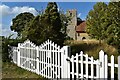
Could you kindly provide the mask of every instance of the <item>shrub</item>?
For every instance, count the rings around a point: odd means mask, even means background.
[[[2,39],[2,61],[5,62],[10,62],[11,60],[10,54],[12,53],[10,53],[11,49],[10,46],[17,46],[18,44],[19,43],[25,41],[21,39],[12,39],[9,37],[5,38],[4,36]],[[9,46],[8,47],[8,45],[9,45]]]

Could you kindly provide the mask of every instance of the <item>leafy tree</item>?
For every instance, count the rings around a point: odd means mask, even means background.
[[[116,46],[116,47],[120,48],[120,43],[119,45],[120,41],[120,14],[119,16],[120,12],[120,2],[110,2],[108,5],[107,13],[105,18],[107,23],[107,27],[106,34],[107,32],[106,40],[108,44]]]
[[[26,24],[34,18],[34,15],[32,13],[26,12],[24,13],[22,13],[18,15],[14,18],[12,19],[12,23],[13,23],[10,27],[12,31],[14,31],[18,33],[18,36],[20,36],[22,31]]]
[[[62,23],[63,21],[61,19],[59,11],[58,13],[58,8],[56,3],[54,2],[49,2],[46,8],[44,13],[37,16],[31,21],[29,23],[25,28],[24,32],[23,30],[24,37],[29,39],[33,42],[39,45],[40,44],[48,39],[49,39],[62,46],[64,42],[65,36],[61,30],[63,25]]]
[[[103,2],[98,2],[98,3],[94,5],[93,10],[90,11],[87,17],[87,22],[86,20],[87,26],[87,31],[92,38],[96,38],[96,39],[100,40],[101,43],[101,39],[102,41],[105,37],[105,33],[106,27],[103,26],[107,24],[104,23],[105,19],[104,16],[105,18],[104,14],[106,11],[107,5]]]

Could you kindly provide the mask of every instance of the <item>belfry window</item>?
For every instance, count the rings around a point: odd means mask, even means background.
[[[70,16],[72,16],[72,13],[70,11]]]

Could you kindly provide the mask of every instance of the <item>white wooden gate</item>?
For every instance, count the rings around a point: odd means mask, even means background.
[[[19,43],[18,46],[18,66],[19,66],[33,72],[37,72],[37,54],[36,45],[31,42],[28,40],[23,43]]]
[[[65,47],[60,48],[60,46],[59,46],[53,42],[52,42],[49,40],[48,40],[41,45],[39,46],[37,46],[33,43],[28,40],[27,40],[23,43],[19,43],[17,48],[16,50],[11,49],[13,50],[13,56],[12,58],[14,63],[16,62],[18,66],[27,70],[34,72],[43,76],[43,77],[50,78],[59,78],[59,79],[63,78],[67,78],[68,74],[67,73],[67,67],[69,67],[69,65],[67,61],[66,60],[67,56],[68,58],[68,48],[69,50],[68,46],[63,46]],[[15,56],[15,51],[17,50],[17,56]]]
[[[38,53],[37,51],[38,61],[37,65],[38,67],[38,74],[40,74],[45,77],[48,78],[61,78],[63,75],[62,76],[63,72],[62,74],[63,70],[62,69],[64,68],[61,68],[65,65],[63,64],[64,56],[64,48],[61,49],[60,46],[59,46],[53,42],[52,42],[48,40],[49,41],[47,41],[43,44],[41,46],[37,47],[38,51],[37,49]]]

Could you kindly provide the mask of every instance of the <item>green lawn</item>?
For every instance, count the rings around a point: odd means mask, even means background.
[[[10,78],[8,79],[12,78],[16,78],[18,80],[18,78],[23,78],[21,79],[25,78],[23,79],[28,78],[34,80],[34,79],[41,80],[45,80],[45,78],[41,77],[41,76],[31,72],[23,69],[19,67],[16,67],[18,66],[14,64],[9,62],[3,62],[2,69],[2,76],[3,80],[7,80],[4,78]]]

